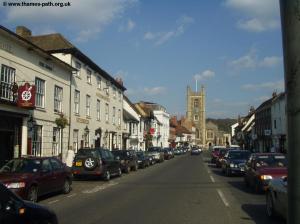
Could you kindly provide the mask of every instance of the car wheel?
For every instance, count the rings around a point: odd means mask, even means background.
[[[274,204],[272,196],[270,191],[268,191],[266,195],[266,212],[268,216],[272,218],[275,217],[276,214],[274,208]]]
[[[71,184],[69,180],[67,179],[66,178],[64,184],[63,188],[63,192],[64,194],[68,194],[71,190]]]
[[[31,186],[28,192],[27,199],[32,202],[37,202],[38,196],[38,188],[35,186]]]
[[[109,181],[111,176],[110,177],[110,172],[108,171],[106,171],[104,175],[104,180]]]
[[[96,158],[90,157],[89,157],[85,159],[84,162],[84,168],[87,170],[91,170],[95,169],[98,164]]]
[[[227,169],[226,167],[226,176],[229,176],[227,177],[231,176],[231,172],[228,167]]]

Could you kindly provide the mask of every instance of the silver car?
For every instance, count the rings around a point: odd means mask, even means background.
[[[266,211],[268,216],[271,217],[275,217],[278,215],[286,219],[287,217],[287,186],[288,182],[287,181],[287,177],[281,177],[283,178],[274,179],[270,181],[267,189],[266,196]]]

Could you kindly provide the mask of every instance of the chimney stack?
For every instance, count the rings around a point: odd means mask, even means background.
[[[16,34],[24,38],[30,37],[32,34],[31,30],[30,30],[24,26],[17,26],[16,29]]]

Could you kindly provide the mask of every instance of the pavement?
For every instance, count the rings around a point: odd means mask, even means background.
[[[39,203],[51,208],[55,211],[61,224],[92,224],[97,223],[114,224],[118,223],[127,224],[211,224],[248,224],[252,223],[273,224],[285,223],[283,219],[272,220],[267,217],[265,211],[265,194],[255,194],[244,186],[243,178],[238,176],[226,177],[214,165],[209,163],[209,152],[204,152],[199,156],[183,155],[156,165],[127,174],[123,174],[121,178],[114,178],[108,182],[95,179],[74,180],[71,193],[66,195],[60,194],[49,196],[41,199]]]

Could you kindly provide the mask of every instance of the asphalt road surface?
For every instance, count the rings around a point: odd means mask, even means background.
[[[60,224],[99,224],[103,223],[108,224],[201,224],[248,224],[252,223],[273,224],[285,223],[282,219],[270,220],[265,213],[265,198],[263,194],[258,195],[253,193],[244,186],[243,177],[225,177],[219,170],[209,163],[209,154],[205,152],[199,156],[183,155],[156,165],[127,174],[119,178],[114,178],[108,182],[90,179],[73,182],[73,189],[70,194],[64,195],[58,194],[44,198],[38,203],[48,206],[56,212]]]

